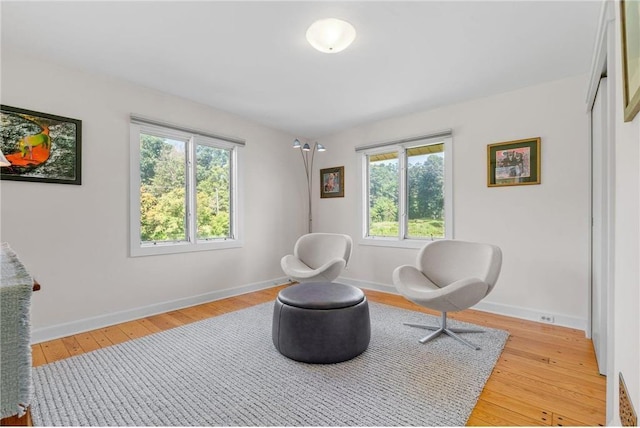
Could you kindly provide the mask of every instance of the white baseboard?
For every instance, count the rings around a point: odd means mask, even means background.
[[[32,329],[31,334],[31,343],[34,344],[105,327],[183,308],[268,288],[289,282],[288,278],[284,277],[257,283],[250,284],[235,288],[220,290],[180,299],[155,304],[124,311],[121,311],[42,328]]]
[[[107,314],[42,328],[32,329],[31,336],[31,343],[34,344],[101,328],[183,308],[268,288],[289,282],[287,276],[271,280],[250,284],[235,288],[215,291],[199,295],[127,310]],[[587,323],[586,319],[579,318],[553,313],[514,306],[482,301],[473,307],[473,309],[538,322],[541,313],[554,316],[554,325],[578,329],[584,331]],[[394,294],[399,294],[394,286],[385,284],[342,277],[338,277],[337,281],[363,288]]]
[[[554,317],[554,323],[551,325],[555,325],[577,329],[582,331],[586,331],[587,320],[583,318],[572,317],[543,310],[537,310],[515,306],[482,301],[471,308],[472,309],[531,321],[540,322],[539,318],[541,314],[550,315]],[[399,294],[394,286],[349,278],[340,277],[337,281],[362,288],[385,292],[393,294]]]
[[[482,301],[471,308],[486,312],[498,314],[531,321],[540,322],[540,314],[553,316],[555,321],[549,325],[556,325],[580,330],[586,332],[586,327],[587,323],[586,319],[551,312],[543,310],[538,310],[503,304]]]

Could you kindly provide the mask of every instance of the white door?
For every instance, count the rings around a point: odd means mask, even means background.
[[[592,313],[591,322],[591,333],[600,373],[606,375],[607,311],[607,293],[611,263],[609,246],[612,199],[610,183],[610,161],[609,144],[607,136],[608,129],[607,112],[607,78],[602,78],[600,82],[591,114],[592,133],[592,258],[591,309]]]

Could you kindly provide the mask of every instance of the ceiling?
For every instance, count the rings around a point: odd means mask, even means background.
[[[221,109],[304,138],[317,138],[363,123],[455,103],[589,72],[602,1],[351,1],[347,2],[297,1],[274,2],[268,1],[195,1],[39,2],[1,1],[1,49],[16,50],[49,61],[117,77]],[[304,38],[307,27],[316,20],[331,17],[347,20],[356,28],[357,38],[349,48],[337,54],[324,54],[313,49]]]

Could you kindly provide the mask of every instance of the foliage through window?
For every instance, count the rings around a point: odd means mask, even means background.
[[[145,242],[174,241],[186,241],[187,236],[186,227],[186,209],[185,205],[186,197],[186,142],[140,133],[140,174],[141,178],[140,193],[140,241]]]
[[[445,160],[446,144],[450,144],[451,136],[433,141],[412,141],[421,145],[404,146],[400,145],[378,148],[374,150],[363,150],[365,171],[364,186],[366,198],[365,238],[393,238],[397,240],[412,239],[438,239],[448,237],[450,226],[447,221],[451,198],[447,179],[448,173]]]
[[[183,248],[234,240],[237,234],[234,188],[237,147],[224,141],[162,127],[132,124],[132,158],[138,168],[132,168],[132,194],[140,196],[131,200],[139,209],[132,207],[132,236],[132,255],[195,250]],[[170,249],[179,245],[181,249]]]
[[[407,186],[407,193],[408,203],[407,214],[408,218],[407,237],[412,238],[445,238],[444,223],[444,202],[445,198],[444,177],[444,144],[440,143],[410,149],[406,151],[408,163]]]
[[[368,232],[369,236],[398,236],[399,230],[399,163],[398,154],[393,152],[369,156],[369,228]]]

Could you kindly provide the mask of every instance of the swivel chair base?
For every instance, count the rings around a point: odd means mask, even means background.
[[[441,319],[441,326],[431,326],[404,322],[403,324],[412,327],[433,330],[434,332],[418,341],[423,344],[439,336],[444,333],[445,334],[470,347],[475,350],[480,350],[480,347],[460,337],[457,333],[483,333],[483,330],[476,329],[454,328],[447,328],[447,321],[446,312],[442,312]]]

